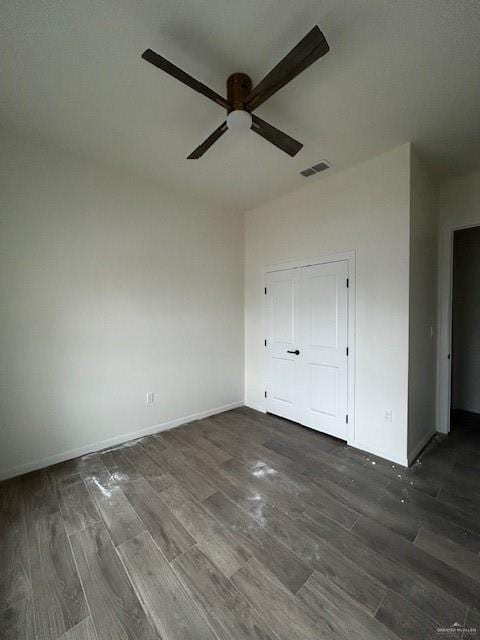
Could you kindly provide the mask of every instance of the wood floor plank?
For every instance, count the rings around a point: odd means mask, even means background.
[[[133,584],[146,612],[155,626],[162,640],[215,640],[216,636],[204,617],[188,595],[176,575],[163,555],[158,549],[149,534],[145,533],[121,545],[118,549]]]
[[[268,628],[263,619],[249,603],[246,599],[233,585],[215,566],[199,548],[195,547],[173,561],[172,565],[178,573],[186,587],[208,617],[210,623],[220,639],[241,640],[277,640],[272,631]]]
[[[293,494],[282,488],[271,479],[272,475],[267,472],[264,467],[256,470],[251,470],[236,460],[231,460],[220,466],[220,471],[233,484],[241,488],[249,488],[256,495],[260,494],[265,501],[290,515],[297,515],[302,513],[305,509],[306,505],[298,496]],[[274,468],[268,467],[270,471],[275,472]]]
[[[211,417],[211,421],[219,427],[226,434],[237,439],[241,442],[245,442],[261,445],[273,434],[264,428],[260,428],[247,418],[241,417],[227,417],[223,414]]]
[[[480,436],[467,429],[454,429],[449,437],[436,436],[409,470],[354,449],[337,440],[284,419],[247,408],[239,408],[37,471],[0,485],[0,636],[42,640],[128,640],[193,638],[303,640],[322,638],[385,640],[437,637],[436,628],[449,628],[454,622],[479,627],[480,577]],[[86,585],[82,590],[78,569]]]
[[[475,417],[475,424],[470,423],[470,427],[467,429],[467,421],[470,421],[470,416],[464,416],[463,427],[460,425],[453,425],[454,427],[451,431],[448,438],[445,438],[442,442],[442,447],[447,448],[451,448],[457,450],[475,451],[480,453],[480,440],[478,428],[478,416]]]
[[[436,496],[440,488],[441,484],[440,480],[430,474],[422,474],[423,468],[419,466],[419,470],[407,469],[389,461],[351,447],[346,446],[333,452],[335,456],[371,470],[374,469],[376,473],[380,474],[387,479],[404,486],[413,486],[417,489],[432,496]]]
[[[478,471],[478,465],[473,466],[456,461],[448,474],[448,484],[450,485],[453,483],[457,489],[462,490],[466,487],[478,492],[480,489],[480,479]]]
[[[177,484],[177,480],[169,473],[165,473],[159,476],[144,476],[144,477],[155,492],[159,494],[166,489]]]
[[[70,539],[94,624],[98,635],[98,640],[158,640],[160,637],[149,621],[134,591],[121,562],[118,557],[103,524],[96,524],[72,535]]]
[[[265,482],[267,486],[274,487],[288,499],[282,501],[291,507],[285,510],[291,514],[302,512],[311,505],[321,512],[336,520],[349,529],[357,519],[359,514],[337,500],[331,498],[328,493],[317,485],[312,490],[312,483],[296,471],[291,464],[285,464],[285,458],[278,456],[273,458],[267,455],[268,462],[257,460],[263,456],[253,452],[250,463],[242,462],[243,468],[248,469],[254,478]],[[238,466],[238,460],[234,459],[227,464],[222,465],[222,469],[230,472],[229,483],[219,482],[222,491],[234,500],[241,503],[243,507],[250,511],[254,509],[254,502],[250,496],[242,498],[239,494],[239,488],[243,489],[243,493],[246,494],[247,482],[235,483],[235,489],[232,489],[232,483],[236,476],[235,471],[242,468]],[[249,454],[252,448],[249,444],[245,451]],[[271,450],[264,450],[271,454]]]
[[[234,434],[218,429],[208,429],[204,434],[205,438],[227,453],[233,458],[238,460],[244,464],[249,466],[261,463],[265,464],[269,462],[278,460],[278,454],[264,446],[248,440],[243,440]],[[283,458],[285,464],[289,459]]]
[[[10,606],[15,609],[18,602],[31,597],[31,584],[25,524],[24,503],[20,480],[15,478],[0,484],[0,610]]]
[[[373,613],[376,609],[385,593],[385,586],[366,572],[353,560],[346,558],[344,554],[337,551],[332,545],[328,545],[322,538],[314,535],[311,529],[300,519],[292,520],[273,507],[265,505],[262,514],[262,523],[265,529],[303,560],[305,565],[327,577],[340,588],[350,595],[367,610]]]
[[[111,486],[103,497],[96,497],[96,504],[104,522],[107,527],[115,545],[120,544],[144,531],[145,526],[127,499],[122,489],[118,486]]]
[[[246,448],[243,444],[242,449],[244,455],[241,463],[250,470],[255,477],[263,479],[268,483],[287,493],[292,499],[298,501],[298,506],[304,509],[311,506],[335,519],[348,528],[355,522],[359,514],[338,501],[329,497],[328,493],[321,488],[318,484],[313,486],[310,480],[300,473],[289,459],[263,447],[248,445]],[[222,465],[227,471],[228,465]],[[225,492],[223,484],[221,491]],[[231,462],[232,467],[236,465]],[[235,460],[240,459],[236,456]]]
[[[79,458],[74,458],[61,462],[51,466],[47,469],[51,476],[58,481],[58,480],[67,478],[76,475],[80,474],[79,465]]]
[[[90,617],[89,617],[61,636],[58,640],[97,640],[97,635],[92,621]]]
[[[195,469],[188,464],[188,458],[183,455],[174,458],[170,458],[168,464],[171,475],[183,486],[199,500],[203,500],[217,491],[217,487],[207,480]]]
[[[218,417],[221,422],[223,415],[228,415],[237,420],[249,423],[266,438],[276,437],[283,434],[287,433],[286,423],[290,427],[289,432],[292,433],[292,424],[294,434],[304,434],[300,425],[286,421],[282,418],[277,417],[270,414],[264,414],[241,407],[221,415]]]
[[[398,640],[397,636],[377,620],[345,592],[323,575],[314,572],[297,594],[297,598],[301,601],[312,616],[322,618],[335,629],[337,633],[349,639],[354,638],[358,640]]]
[[[247,443],[243,445],[246,453],[242,456],[238,456],[241,462],[250,468],[257,467],[262,464],[271,466],[279,471],[283,471],[290,474],[296,478],[302,476],[299,472],[298,467],[293,461],[265,446],[265,444],[259,445],[252,443]]]
[[[367,469],[361,469],[357,466],[338,459],[339,458],[322,451],[316,451],[308,448],[301,443],[288,442],[280,437],[266,442],[264,446],[291,460],[298,465],[304,475],[321,487],[327,482],[331,482],[332,490],[344,493],[343,501],[350,501],[349,493],[353,495],[359,511],[361,505],[363,509],[375,509],[377,500],[384,496],[383,490],[391,481]],[[404,533],[407,537],[416,535],[412,524],[407,522],[403,526]],[[392,515],[392,525],[396,525],[402,532],[402,517],[395,521]]]
[[[422,528],[414,542],[415,545],[441,561],[469,576],[480,583],[480,556],[470,552],[440,535]]]
[[[32,514],[27,514],[27,522],[34,608],[36,631],[38,640],[50,640],[55,639],[76,625],[88,615],[86,603],[65,530],[63,519],[59,511],[52,514],[41,514],[36,508]]]
[[[467,631],[463,636],[465,640],[470,637],[471,638],[475,638],[475,633],[476,635],[480,634],[480,608],[478,609],[471,607],[468,612],[466,618],[465,622],[465,626]]]
[[[91,463],[82,475],[86,486],[95,503],[102,520],[106,525],[113,540],[116,545],[129,539],[142,532],[145,527],[124,494],[123,489],[128,483],[122,474],[110,474],[99,455],[91,459]]]
[[[152,454],[152,443],[156,440],[147,437],[129,444],[122,446],[121,451],[122,455],[139,471],[142,476],[147,477],[161,476],[166,473],[166,469],[157,456],[158,449],[155,447]]]
[[[333,548],[345,558],[356,564],[360,568],[387,588],[410,600],[430,616],[438,621],[440,625],[448,622],[445,618],[446,612],[458,619],[463,619],[467,609],[467,605],[442,589],[432,581],[428,580],[411,568],[405,567],[400,559],[393,559],[379,552],[375,553],[369,545],[362,539],[356,536],[354,527],[351,531],[346,531],[328,518],[311,520],[306,513],[303,519],[304,525],[311,534]]]
[[[314,506],[307,506],[305,512],[313,521],[324,520],[325,516],[333,520],[347,529],[351,529],[360,515],[352,509],[334,499],[326,493],[318,491],[315,496]]]
[[[233,574],[247,562],[251,555],[245,550],[232,533],[212,516],[191,496],[178,486],[174,486],[167,489],[160,494],[162,498],[177,518],[197,542],[199,547],[227,578]]]
[[[33,606],[31,598],[26,598],[22,600],[18,600],[10,606],[4,609],[0,609],[0,637],[4,640],[35,640],[35,631],[33,611]]]
[[[124,487],[125,495],[149,532],[166,557],[170,561],[180,554],[192,547],[197,542],[187,531],[162,499],[158,496],[144,478],[128,484]]]
[[[389,511],[394,510],[398,513],[402,513],[407,521],[412,524],[412,531],[416,528],[427,528],[438,532],[455,541],[465,547],[477,550],[480,545],[480,535],[471,531],[467,534],[465,528],[458,524],[447,515],[446,510],[439,502],[428,495],[416,490],[412,487],[405,488],[400,492],[395,485],[390,485],[385,491],[388,495],[382,497],[379,501],[380,508],[384,506]],[[410,499],[413,492],[417,495],[423,495],[427,501],[433,501],[437,503],[437,511],[420,508],[415,500]],[[399,529],[393,529],[400,533]]]
[[[80,530],[91,524],[100,520],[100,516],[89,492],[86,487],[82,477],[78,475],[63,477],[57,484],[60,501],[60,507],[65,523],[67,535]]]
[[[412,640],[412,638],[421,638],[427,640],[438,640],[437,623],[424,614],[423,612],[412,604],[393,592],[388,592],[377,612],[375,618],[394,632],[397,636],[403,640]]]
[[[149,456],[155,463],[161,467],[161,458],[159,454],[161,454],[169,447],[168,442],[152,435],[141,439],[138,444],[141,448],[147,452]],[[155,475],[155,469],[152,471],[145,467],[147,460],[139,457],[136,457],[137,464],[139,464],[140,469],[144,475]],[[136,453],[135,448],[129,452],[132,453]]]
[[[125,445],[115,450],[116,456],[122,456],[116,459],[121,461],[123,473],[114,472],[109,479],[105,478],[105,474],[93,474],[89,480],[93,482],[103,480],[104,486],[113,485],[122,486],[131,479],[145,478],[154,489],[158,492],[173,484],[177,481],[149,455],[146,455],[146,451],[140,443],[149,442],[149,438],[144,438],[139,441]]]
[[[480,513],[480,499],[479,497],[480,491],[472,495],[471,493],[467,494],[463,489],[456,488],[452,486],[444,486],[439,491],[436,497],[442,503],[464,513],[466,517],[471,517],[471,513]]]
[[[161,444],[163,444],[163,448],[177,448],[183,445],[181,441],[178,437],[181,433],[178,429],[174,428],[172,429],[168,429],[161,433]]]
[[[246,445],[232,436],[226,433],[218,434],[210,431],[206,433],[206,439],[215,446],[223,451],[232,459],[236,459],[244,464],[247,462],[251,463],[253,455],[252,449],[250,449],[251,445]],[[188,451],[184,451],[184,456],[188,456],[193,457],[193,462],[200,463],[201,467],[206,465],[206,460],[202,458],[202,454],[193,447]],[[215,459],[209,458],[210,466],[215,468],[219,466]]]
[[[128,460],[121,449],[112,449],[101,453],[101,458],[103,463],[111,474],[119,476],[122,480],[129,481],[135,480],[141,477],[140,473]]]
[[[298,514],[302,513],[306,506],[297,495],[293,495],[283,488],[280,482],[276,483],[269,481],[268,475],[277,471],[266,465],[249,468],[236,459],[232,459],[221,465],[216,465],[213,461],[209,464],[202,459],[202,453],[191,450],[184,453],[189,462],[195,466],[196,470],[209,480],[211,484],[222,488],[223,493],[252,515],[255,515],[265,501],[271,502],[289,513]]]
[[[401,500],[387,495],[383,489],[366,483],[361,484],[355,479],[343,477],[336,472],[330,471],[321,471],[311,478],[313,483],[318,485],[329,497],[351,510],[358,512],[374,520],[382,523],[409,541],[413,542],[422,524],[414,517],[410,517]]]
[[[266,622],[279,638],[285,637],[291,640],[304,640],[308,638],[319,638],[335,640],[345,640],[346,638],[336,620],[332,621],[330,616],[325,616],[325,610],[317,610],[314,616],[308,614],[297,597],[292,594],[269,572],[257,560],[250,560],[249,563],[232,576],[232,582],[237,588],[263,616]],[[301,592],[305,585],[300,588]]]
[[[445,504],[465,513],[466,517],[471,517],[473,513],[478,513],[480,509],[480,489],[473,486],[471,486],[469,491],[464,487],[455,486],[455,483],[447,483],[441,488],[436,497],[440,502]],[[473,483],[465,483],[467,486]]]
[[[166,442],[164,438],[164,434],[169,430],[167,429],[168,430],[163,430],[159,432],[152,434],[152,437],[159,441],[163,446],[165,449],[168,447],[168,443]],[[176,429],[181,430],[185,428],[189,428],[192,423],[185,423],[183,424],[178,426]]]
[[[344,443],[336,438],[331,437],[324,434],[320,433],[313,429],[295,424],[293,429],[289,427],[289,423],[284,421],[279,429],[280,424],[275,424],[275,437],[283,440],[286,444],[296,446],[299,442],[312,452],[320,453],[324,453],[329,455],[342,448]]]
[[[443,535],[474,552],[480,552],[480,517],[477,513],[473,513],[469,516],[455,508],[412,488],[402,490],[397,487],[391,486],[387,490],[412,507],[419,523],[423,526],[433,527],[433,531],[441,531]]]
[[[376,522],[362,516],[357,522],[352,529],[354,533],[364,540],[377,552],[397,560],[406,568],[418,573],[458,599],[468,605],[474,605],[480,601],[480,584],[458,570],[450,567],[437,559]]]
[[[22,488],[25,505],[25,512],[34,518],[38,515],[56,513],[59,508],[59,501],[57,492],[56,483],[49,472],[45,469],[32,472],[21,477]]]
[[[181,445],[169,450],[169,457],[181,464],[185,464],[191,469],[197,472],[205,479],[215,486],[216,476],[212,479],[209,478],[208,470],[212,469],[214,471],[220,467],[219,463],[208,453],[204,450],[200,450],[194,445],[188,445],[182,441]]]
[[[428,527],[438,531],[460,544],[476,551],[480,542],[478,534],[464,531],[468,526],[473,529],[478,526],[460,513],[443,506],[432,497],[411,487],[406,488],[391,484],[387,487],[375,487],[370,484],[370,480],[361,484],[356,476],[349,477],[350,471],[343,478],[337,469],[329,468],[327,473],[321,469],[313,472],[312,480],[324,490],[328,490],[336,500],[387,526],[412,542],[421,527]]]
[[[218,447],[203,436],[199,436],[194,439],[193,443],[195,447],[201,451],[206,453],[214,460],[219,464],[224,463],[233,458],[232,456]]]
[[[444,459],[448,457],[453,461],[452,465],[458,462],[461,464],[467,465],[471,467],[480,468],[480,460],[477,452],[473,451],[466,450],[462,450],[448,449],[447,451],[443,451]],[[426,460],[424,462],[429,462],[431,456]]]
[[[334,498],[318,484],[313,485],[306,477],[290,467],[279,464],[275,461],[265,466],[266,470],[266,478],[298,501],[299,505],[304,510],[312,510],[312,517],[315,513],[320,517],[328,516],[346,528],[350,528],[359,517],[359,513]],[[251,467],[252,472],[263,473],[263,469]]]
[[[410,468],[414,471],[420,470],[419,467],[425,472],[437,475],[447,474],[452,468],[457,459],[455,451],[443,447],[441,443],[446,439],[444,435],[437,434],[430,442],[413,463]]]
[[[191,447],[187,450],[183,449],[182,453],[186,464],[188,464],[203,478],[212,486],[216,487],[224,482],[225,477],[221,472],[221,466],[212,458],[208,455]]]
[[[265,442],[263,446],[289,459],[308,470],[314,471],[319,468],[337,473],[343,475],[347,475],[361,483],[368,484],[379,487],[387,485],[390,480],[385,478],[369,467],[360,467],[354,463],[344,458],[340,458],[332,453],[331,446],[326,449],[316,446],[309,446],[308,443],[299,439],[295,439],[291,436],[277,436]],[[319,442],[323,442],[322,438]]]
[[[82,477],[87,488],[95,503],[98,501],[110,496],[112,490],[116,487],[120,487],[120,488],[126,484],[124,480],[111,474],[104,466],[102,471],[88,474]]]
[[[78,470],[79,472],[85,480],[93,477],[102,476],[107,470],[99,453],[92,453],[78,458]]]
[[[257,411],[246,411],[244,407],[234,410],[234,413],[240,413],[245,414],[256,426],[262,425],[266,432],[271,434],[272,437],[281,437],[293,444],[300,442],[305,444],[310,449],[317,451],[331,452],[344,446],[343,441],[337,439],[304,426],[270,414],[262,414]]]
[[[222,492],[243,509],[254,516],[263,503],[262,498],[258,489],[254,487],[252,483],[238,482],[217,465],[214,466],[205,464],[200,455],[196,456],[190,454],[189,460],[195,467],[199,474],[207,479],[211,484],[222,488]]]
[[[197,499],[202,500],[216,492],[217,488],[206,479],[195,469],[188,465],[188,459],[184,457],[179,449],[174,455],[167,450],[162,452],[161,461],[170,475],[174,477],[179,484],[185,487],[187,491],[193,494]]]
[[[295,555],[286,546],[279,542],[253,518],[242,511],[227,497],[219,492],[206,499],[203,503],[212,514],[238,537],[240,541],[250,549],[257,559],[268,567],[292,593],[295,593],[306,580],[313,571]]]

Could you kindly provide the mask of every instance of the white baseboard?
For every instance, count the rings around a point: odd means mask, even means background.
[[[174,419],[125,434],[122,434],[109,439],[89,444],[84,446],[59,453],[42,459],[29,462],[6,470],[0,473],[0,480],[2,480],[33,471],[77,457],[98,451],[136,439],[143,436],[149,435],[170,429],[192,421],[201,419],[233,409],[244,405],[243,401],[233,403]]]
[[[409,453],[408,458],[408,465],[410,466],[415,459],[418,455],[428,443],[436,434],[436,430],[434,429],[427,433],[417,444],[413,449],[411,453]]]

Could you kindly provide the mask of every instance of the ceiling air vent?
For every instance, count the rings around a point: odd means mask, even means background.
[[[313,168],[309,168],[300,172],[304,177],[308,177],[315,174],[316,173]]]
[[[309,168],[306,169],[301,171],[300,174],[305,177],[309,177],[317,173],[323,172],[332,166],[325,160],[323,160]]]

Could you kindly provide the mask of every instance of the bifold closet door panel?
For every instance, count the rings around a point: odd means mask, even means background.
[[[347,353],[348,291],[347,286],[348,264],[345,260],[302,268],[301,277],[300,334],[301,365],[300,369],[303,415],[299,421],[307,426],[346,440],[347,428],[346,420],[347,408]]]
[[[298,422],[303,412],[301,393],[302,395],[299,357],[296,353],[300,341],[299,326],[301,307],[301,269],[290,269],[283,271],[279,271],[267,274],[266,314],[267,340],[266,350],[267,386],[267,411]]]

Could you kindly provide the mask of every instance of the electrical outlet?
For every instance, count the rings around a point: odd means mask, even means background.
[[[386,409],[384,417],[386,423],[387,422],[391,423],[392,421],[392,410],[387,410]]]
[[[146,397],[146,404],[153,404],[154,402],[154,392],[147,392]]]

